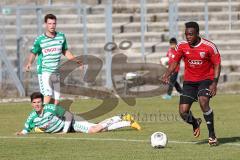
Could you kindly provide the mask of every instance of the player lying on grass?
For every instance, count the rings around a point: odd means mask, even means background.
[[[71,127],[76,132],[90,133],[94,133],[113,130],[120,128],[127,127],[131,127],[139,130],[141,129],[140,125],[136,122],[130,114],[125,114],[117,116],[112,117],[101,122],[97,124],[91,123],[78,116],[74,115],[68,111],[64,110],[61,106],[59,106],[52,104],[43,104],[43,99],[44,99],[43,95],[39,92],[35,92],[30,96],[31,100],[31,104],[34,110],[30,114],[25,123],[25,126],[23,130],[16,133],[16,135],[25,135],[29,133],[33,128],[36,132],[53,133],[68,133]]]

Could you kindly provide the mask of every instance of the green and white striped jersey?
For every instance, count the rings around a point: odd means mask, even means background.
[[[61,106],[57,106],[53,104],[46,104],[44,106],[42,115],[38,115],[36,111],[34,110],[31,112],[25,123],[25,127],[22,132],[25,134],[30,132],[30,131],[36,127],[43,131],[44,132],[49,133],[53,133],[58,132],[62,130],[64,126],[64,121],[60,118],[64,116],[65,111]]]
[[[68,49],[67,42],[64,33],[60,32],[56,32],[56,36],[53,38],[51,38],[43,34],[37,37],[34,42],[31,52],[38,55],[37,66],[37,70],[38,74],[41,74],[43,72],[55,73],[59,73],[59,69],[61,57],[63,51]]]

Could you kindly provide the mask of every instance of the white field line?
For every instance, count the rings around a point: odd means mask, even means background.
[[[145,143],[150,141],[149,140],[145,140],[129,139],[121,139],[105,138],[88,138],[72,137],[36,137],[20,136],[0,136],[0,139],[46,139],[63,140],[78,140],[95,141],[112,141],[129,142],[141,142]],[[168,143],[179,144],[197,144],[200,142],[195,142],[179,141],[168,141]],[[240,143],[227,143],[221,144],[220,142],[220,145],[236,146],[240,147]]]

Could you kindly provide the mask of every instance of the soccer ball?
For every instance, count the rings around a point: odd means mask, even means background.
[[[168,140],[166,134],[162,132],[156,132],[152,134],[151,137],[151,146],[154,148],[162,148],[166,147]]]
[[[166,68],[168,66],[169,58],[167,57],[162,57],[160,60],[162,65],[164,65]]]

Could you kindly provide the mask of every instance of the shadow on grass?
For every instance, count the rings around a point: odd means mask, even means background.
[[[218,138],[219,144],[219,145],[229,143],[240,142],[240,137],[224,137],[222,138]],[[208,139],[205,139],[199,142],[196,143],[198,144],[207,144],[208,143]]]

